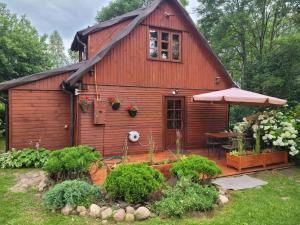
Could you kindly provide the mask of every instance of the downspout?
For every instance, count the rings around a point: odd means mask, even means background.
[[[64,81],[61,85],[61,87],[62,91],[68,94],[69,94],[70,98],[70,138],[71,146],[74,146],[74,126],[75,128],[74,121],[74,96],[73,91],[69,89],[65,82]]]
[[[76,39],[83,47],[85,55],[83,58],[83,60],[87,60],[87,46],[84,42],[80,40],[80,38],[78,34],[76,34]]]
[[[9,149],[9,104],[8,100],[3,97],[0,97],[0,101],[5,104],[5,140],[6,144],[5,151],[7,152]]]

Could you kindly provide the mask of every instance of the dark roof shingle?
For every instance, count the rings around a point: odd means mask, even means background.
[[[4,91],[14,87],[22,85],[36,81],[44,79],[50,77],[58,75],[63,73],[76,71],[79,67],[83,65],[87,61],[83,61],[85,62],[82,62],[70,65],[63,67],[50,70],[43,72],[37,73],[30,75],[7,81],[0,83],[0,91]]]

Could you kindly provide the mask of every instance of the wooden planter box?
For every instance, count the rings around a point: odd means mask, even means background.
[[[244,169],[262,166],[262,167],[266,167],[268,165],[279,164],[284,163],[288,163],[288,155],[286,151],[278,151],[280,152],[275,152],[265,153],[254,155],[246,155],[240,156],[230,155],[228,152],[226,156],[227,160],[227,166],[230,167],[236,168],[240,173],[242,169]]]
[[[264,157],[265,163],[266,166],[276,164],[287,164],[288,162],[288,152],[286,151],[279,151],[277,152],[263,153]]]
[[[228,152],[226,156],[227,160],[227,165],[228,167],[232,167],[236,169],[237,169],[240,173],[242,169],[255,167],[264,166],[265,166],[264,162],[264,158],[262,154],[254,155],[246,155],[240,156],[230,155]]]
[[[161,164],[159,165],[151,165],[151,167],[157,170],[164,175],[165,178],[169,179],[171,176],[171,174],[170,169],[171,169],[173,165],[171,164]]]

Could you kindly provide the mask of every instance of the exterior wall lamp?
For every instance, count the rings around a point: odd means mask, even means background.
[[[177,95],[179,92],[179,90],[177,89],[175,90],[173,90],[172,93],[173,95]]]

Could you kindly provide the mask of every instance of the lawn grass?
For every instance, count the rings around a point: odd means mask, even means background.
[[[248,190],[232,192],[232,201],[221,210],[217,210],[213,214],[205,217],[195,218],[188,217],[181,219],[164,220],[162,219],[152,219],[136,224],[145,225],[175,225],[179,224],[190,225],[279,225],[300,225],[300,169],[294,168],[281,171],[267,171],[254,175],[269,182],[266,186],[259,188]],[[32,189],[24,193],[12,193],[8,190],[15,182],[15,173],[26,172],[26,170],[0,170],[0,224],[16,224],[28,225],[55,224],[59,225],[100,224],[99,220],[85,218],[81,218],[77,216],[63,216],[57,213],[50,212],[44,209],[41,198],[37,191]]]

